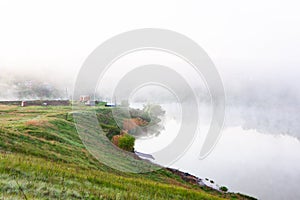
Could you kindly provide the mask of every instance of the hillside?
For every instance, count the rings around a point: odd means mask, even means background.
[[[0,199],[251,199],[249,197],[238,194],[226,193],[222,193],[211,189],[186,182],[168,170],[164,169],[149,173],[139,174],[126,173],[114,170],[100,163],[90,155],[82,143],[76,131],[71,112],[71,107],[66,106],[62,107],[49,107],[36,106],[28,107],[8,106],[0,105]],[[110,132],[114,132],[118,130],[111,117],[110,110],[105,108],[97,110],[100,123],[106,126],[105,131]]]

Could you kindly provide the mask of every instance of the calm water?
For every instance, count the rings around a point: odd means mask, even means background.
[[[275,132],[272,134],[273,127],[267,128],[260,128],[263,127],[252,122],[252,127],[246,126],[243,120],[248,122],[252,119],[247,120],[234,118],[238,115],[231,114],[232,118],[228,119],[228,115],[220,140],[211,154],[203,160],[198,159],[199,154],[204,137],[204,133],[208,127],[205,119],[201,129],[200,133],[193,143],[193,144],[184,156],[170,167],[172,167],[188,172],[203,178],[209,178],[213,180],[218,184],[227,186],[231,191],[244,193],[262,199],[300,199],[300,190],[297,189],[300,182],[300,143],[298,139],[294,137],[295,133],[291,134],[287,134]],[[165,130],[163,130],[159,136],[148,140],[137,140],[136,149],[141,152],[150,153],[157,151],[163,148],[175,138],[181,122],[180,117],[176,117],[180,109],[175,105],[170,106],[165,106],[168,114],[164,120]],[[209,111],[205,111],[204,115],[209,115]],[[284,122],[278,126],[287,126]],[[259,128],[255,128],[256,124]]]

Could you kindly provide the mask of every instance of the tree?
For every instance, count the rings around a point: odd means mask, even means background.
[[[122,137],[119,137],[118,142],[119,149],[120,148],[124,150],[133,152],[134,151],[134,147],[135,139],[134,137],[126,133],[120,136]]]
[[[160,105],[156,104],[146,104],[145,106],[144,104],[143,111],[146,113],[151,117],[153,117],[157,118],[164,115],[165,113],[165,112]]]

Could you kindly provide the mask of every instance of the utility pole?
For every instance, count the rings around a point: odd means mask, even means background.
[[[117,106],[117,100],[115,95],[114,98],[114,105]]]
[[[68,100],[69,99],[68,92],[68,88],[66,88],[66,99]]]

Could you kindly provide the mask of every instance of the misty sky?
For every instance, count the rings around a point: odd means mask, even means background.
[[[231,0],[227,1],[168,1],[137,1],[86,1],[53,1],[49,2],[31,1],[0,1],[0,89],[2,94],[9,95],[9,92],[4,93],[14,76],[23,77],[31,77],[52,83],[63,91],[67,86],[71,90],[78,71],[86,58],[101,43],[113,36],[133,29],[154,27],[174,30],[189,37],[203,47],[214,62],[219,71],[224,82],[228,105],[257,106],[264,106],[264,113],[270,113],[268,106],[279,107],[291,106],[292,111],[299,109],[300,95],[300,83],[299,79],[300,65],[300,25],[299,1],[294,0],[246,1]],[[6,82],[5,89],[1,89],[2,84]],[[299,114],[293,113],[297,116],[292,118],[298,119]]]
[[[278,78],[282,81],[294,80],[299,73],[300,27],[299,1],[291,0],[280,1],[276,0],[264,1],[240,1],[236,0],[222,1],[158,1],[154,0],[146,2],[138,1],[89,1],[85,2],[75,1],[50,1],[46,3],[38,1],[0,1],[0,22],[1,26],[0,37],[0,69],[21,70],[30,73],[34,72],[45,75],[52,79],[57,78],[74,78],[81,65],[90,52],[107,39],[117,34],[133,29],[150,27],[170,29],[186,35],[202,46],[213,60],[225,79],[238,76],[242,76],[249,79],[267,77]]]

